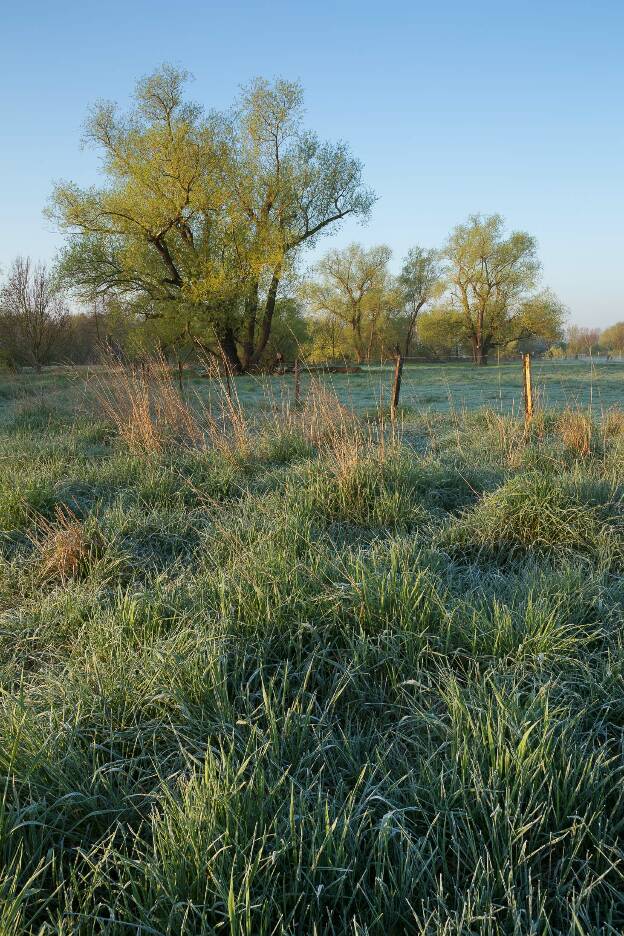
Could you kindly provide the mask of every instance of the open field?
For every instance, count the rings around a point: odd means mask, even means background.
[[[408,365],[404,367],[401,402],[407,414],[428,411],[458,414],[484,407],[506,414],[522,412],[521,367],[519,361],[477,369],[470,364]],[[570,361],[555,362],[538,360],[533,363],[534,390],[538,406],[545,408],[591,408],[596,414],[624,403],[624,362],[598,360],[598,363]],[[5,376],[0,383],[0,417],[9,415],[26,401],[53,399],[60,408],[80,399],[80,392],[89,369],[81,367],[45,369],[40,375],[25,371],[16,377]],[[315,378],[343,403],[361,414],[377,412],[380,404],[389,405],[393,367],[364,367],[360,373],[345,375],[326,375]],[[271,377],[248,376],[235,379],[236,394],[245,411],[259,411],[293,402],[293,376],[287,375]],[[191,370],[186,372],[185,383],[191,398],[217,399],[223,395],[223,383],[199,377]],[[307,392],[310,382],[308,375],[302,370],[302,395]]]
[[[285,411],[258,425],[213,426],[202,436],[170,401],[136,431],[137,411],[120,409],[115,420],[96,410],[79,370],[7,379],[0,384],[0,854],[0,934],[45,934],[372,934],[620,934],[624,928],[624,458],[624,365],[544,364],[535,371],[553,409],[539,414],[529,434],[512,410],[520,408],[520,368],[414,367],[405,378],[402,432],[382,433],[320,390],[302,413]],[[331,379],[342,402],[370,415],[383,372]],[[238,384],[244,411],[258,412],[293,381],[277,377],[269,396],[247,377]],[[212,385],[195,377],[186,386],[207,398]]]
[[[487,407],[509,414],[523,410],[520,361],[477,369],[472,364],[408,365],[404,367],[401,402],[406,411],[459,412]],[[536,361],[533,365],[535,394],[542,407],[586,407],[591,405],[596,412],[624,402],[624,362],[591,363]],[[381,402],[388,406],[392,382],[393,366],[363,368],[360,373],[347,375],[329,375],[318,378],[341,402],[360,413],[375,413]],[[262,407],[273,401],[292,398],[293,376],[287,375],[283,377],[265,378],[245,377],[236,380],[237,392],[244,408]],[[201,380],[193,380],[193,389],[205,395],[206,389]],[[302,378],[302,393],[306,392],[309,382],[304,372]]]

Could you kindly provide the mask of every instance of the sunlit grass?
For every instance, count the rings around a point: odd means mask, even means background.
[[[624,490],[621,410],[542,412],[530,431],[505,407],[436,413],[405,409],[399,430],[344,412],[325,390],[301,412],[266,404],[258,421],[244,407],[236,433],[192,417],[178,440],[165,412],[144,411],[144,440],[159,432],[157,446],[137,444],[120,422],[94,410],[91,392],[79,380],[43,400],[36,393],[5,409],[0,430],[0,853],[0,933],[275,934],[613,934],[624,929],[624,638]]]

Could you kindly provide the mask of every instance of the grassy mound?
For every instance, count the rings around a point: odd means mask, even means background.
[[[485,554],[506,560],[519,553],[525,554],[532,552],[556,556],[565,553],[574,553],[592,557],[604,556],[608,561],[619,564],[624,557],[624,505],[617,485],[606,491],[603,485],[586,485],[585,491],[575,478],[561,475],[531,472],[524,475],[513,477],[503,485],[483,498],[475,507],[443,531],[439,541],[457,554],[463,552],[468,555]]]

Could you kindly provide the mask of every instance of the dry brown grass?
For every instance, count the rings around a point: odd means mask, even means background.
[[[335,393],[316,381],[312,381],[302,405],[294,407],[269,399],[264,415],[253,418],[246,414],[236,392],[236,384],[207,367],[207,375],[215,381],[219,391],[206,402],[197,395],[187,401],[182,395],[164,358],[155,358],[138,368],[119,362],[111,363],[104,374],[94,378],[94,395],[101,411],[111,420],[119,435],[134,453],[160,452],[174,446],[217,451],[229,460],[238,462],[255,458],[261,453],[263,442],[296,436],[317,450],[326,453],[338,463],[357,460],[370,441],[360,419],[351,409],[340,403]]]
[[[616,407],[612,407],[603,414],[602,423],[602,427],[605,437],[616,437],[624,435],[624,410]]]
[[[519,420],[513,420],[506,416],[493,410],[486,410],[485,419],[487,431],[498,441],[498,448],[502,460],[510,466],[515,467],[521,463],[527,440],[526,426]],[[457,431],[460,437],[462,428],[458,426]]]
[[[586,457],[591,454],[594,437],[594,428],[592,420],[588,414],[578,410],[566,409],[557,419],[557,430],[566,448],[577,453],[582,457]]]
[[[299,413],[295,414],[296,426],[305,440],[318,450],[326,453],[338,462],[350,461],[357,459],[366,441],[366,436],[361,422],[353,410],[341,404],[335,393],[323,386],[320,382],[312,380],[304,404]]]
[[[95,397],[104,413],[112,422],[130,449],[135,452],[160,452],[172,442],[185,445],[199,445],[202,439],[202,430],[194,412],[185,402],[172,381],[169,365],[164,359],[158,357],[146,362],[139,368],[124,363],[116,362],[110,363],[104,374],[99,374],[94,380]]]
[[[57,505],[55,509],[55,516],[52,522],[42,517],[37,517],[37,531],[31,537],[39,555],[39,575],[46,581],[54,580],[63,582],[86,575],[102,552],[104,544],[100,535],[87,534],[83,523],[68,507]]]

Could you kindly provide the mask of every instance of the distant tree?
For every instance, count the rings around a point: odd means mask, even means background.
[[[408,357],[413,343],[418,315],[440,294],[444,282],[439,251],[415,247],[410,250],[405,259],[397,282],[400,300],[399,311],[394,315],[402,327],[403,335],[403,354]]]
[[[200,108],[184,99],[185,73],[165,66],[138,84],[133,111],[125,118],[109,103],[96,106],[87,127],[87,139],[101,152],[107,184],[99,189],[81,189],[69,183],[56,188],[49,212],[72,237],[64,256],[64,274],[91,300],[95,294],[111,293],[133,303],[137,314],[156,323],[163,320],[163,334],[201,342],[207,351],[225,359],[234,373],[257,367],[269,344],[281,284],[304,250],[348,216],[366,216],[375,198],[362,184],[361,166],[344,144],[323,143],[303,126],[302,89],[296,82],[255,80],[230,113],[204,116]]]
[[[343,249],[329,251],[316,266],[317,279],[305,284],[304,291],[311,312],[315,316],[337,321],[345,326],[350,338],[352,352],[359,363],[370,357],[373,344],[380,336],[381,321],[391,302],[388,263],[391,256],[391,249],[383,244],[366,250],[360,244],[352,243]]]
[[[312,362],[342,361],[348,359],[352,356],[352,342],[346,325],[334,315],[328,314],[314,314],[307,316],[309,339],[308,359]]]
[[[55,276],[45,265],[32,263],[30,259],[18,257],[13,263],[4,282],[0,287],[0,313],[5,341],[10,346],[13,358],[32,364],[38,370],[50,360],[68,326],[69,314],[66,295]]]
[[[567,330],[567,343],[568,353],[575,355],[584,354],[591,355],[600,343],[601,336],[599,328],[589,328],[576,325],[571,325]]]
[[[524,232],[513,232],[505,237],[503,219],[497,215],[488,216],[472,215],[466,223],[455,228],[448,241],[444,253],[449,265],[449,287],[453,303],[462,315],[462,326],[465,337],[471,342],[474,363],[484,366],[493,347],[504,347],[522,339],[537,337],[553,340],[560,335],[565,309],[550,292],[534,293],[540,268],[536,253],[535,239]]]
[[[75,364],[85,364],[97,361],[100,355],[98,344],[94,318],[90,312],[81,311],[70,315],[55,347],[55,356],[59,361]]]
[[[565,306],[551,290],[545,289],[521,301],[510,316],[505,326],[501,331],[500,342],[501,348],[524,343],[528,348],[545,351],[553,341],[562,340],[564,333],[563,326],[567,312]]]
[[[624,322],[618,322],[603,331],[600,338],[600,342],[609,352],[619,356],[624,356]]]
[[[429,356],[433,358],[447,358],[458,357],[469,352],[469,346],[464,334],[462,314],[455,309],[444,307],[435,307],[421,313],[419,320],[418,335],[420,348]]]

